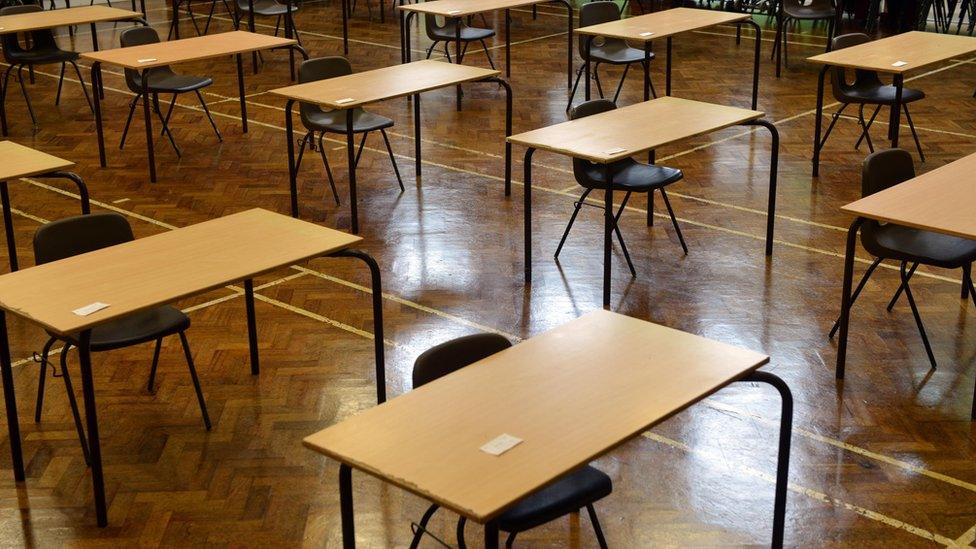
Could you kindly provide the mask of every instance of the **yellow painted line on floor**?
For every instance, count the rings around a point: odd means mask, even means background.
[[[255,293],[254,296],[256,300],[262,301],[290,311],[300,315],[329,325],[360,336],[366,339],[374,340],[374,334],[324,316],[292,305],[260,294]],[[384,339],[384,344],[388,346],[399,348],[403,348],[403,346],[389,339]]]
[[[884,514],[853,504],[831,496],[825,493],[793,482],[788,482],[788,490],[826,504],[848,510],[868,519],[878,522],[890,527],[902,530],[924,539],[948,546],[952,546],[957,542],[953,540],[920,527],[912,525]],[[705,458],[708,463],[727,463],[727,459],[715,452],[691,448],[685,444],[652,432],[644,432],[643,437],[650,440]],[[734,466],[728,465],[735,473],[744,473],[775,486],[776,482],[775,476],[742,464]]]
[[[974,525],[965,532],[954,541],[954,547],[970,547],[976,539],[976,525]]]

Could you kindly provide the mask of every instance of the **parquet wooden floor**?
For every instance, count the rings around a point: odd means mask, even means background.
[[[846,382],[834,381],[835,346],[825,336],[838,311],[846,217],[838,208],[858,196],[862,150],[854,150],[856,120],[841,120],[825,150],[819,180],[809,175],[817,72],[801,59],[823,49],[822,28],[790,35],[791,65],[778,80],[768,59],[773,33],[765,21],[759,105],[782,135],[776,250],[769,261],[762,254],[768,162],[768,136],[734,128],[659,150],[659,161],[683,169],[686,177],[670,193],[691,251],[683,257],[668,223],[644,227],[642,203],[633,203],[621,220],[639,275],[632,279],[615,252],[613,310],[768,353],[771,370],[789,382],[797,402],[786,539],[793,546],[967,546],[976,538],[976,440],[969,412],[976,373],[976,310],[959,296],[959,273],[925,270],[912,282],[941,367],[931,373],[907,305],[884,312],[898,275],[881,269],[855,306]],[[239,288],[222,289],[180,303],[194,321],[189,336],[215,427],[204,432],[176,342],[164,345],[156,395],[145,393],[150,346],[96,355],[95,370],[109,506],[109,528],[96,528],[89,481],[60,381],[49,382],[43,421],[31,421],[38,369],[29,357],[44,343],[44,332],[15,319],[11,332],[28,480],[13,484],[8,441],[0,439],[0,544],[7,546],[104,545],[337,546],[340,540],[336,464],[301,447],[300,438],[373,404],[371,321],[367,274],[351,261],[319,260],[260,277],[257,306],[263,373],[249,376],[245,317]],[[492,330],[514,339],[530,337],[601,305],[601,222],[596,210],[585,209],[558,263],[550,258],[579,191],[564,156],[535,155],[535,278],[529,289],[521,283],[521,150],[516,149],[512,198],[502,196],[503,95],[495,86],[466,86],[465,110],[456,113],[452,89],[424,95],[424,182],[400,194],[381,143],[371,140],[358,170],[364,247],[382,266],[390,395],[408,391],[412,361],[423,350],[450,337]],[[246,75],[251,132],[241,134],[234,65],[228,58],[180,66],[180,71],[214,76],[205,95],[225,137],[219,144],[192,98],[181,98],[170,125],[184,152],[180,160],[163,140],[157,141],[159,183],[149,184],[139,116],[124,152],[116,149],[130,96],[118,71],[105,71],[108,168],[99,169],[92,117],[73,81],[55,108],[56,70],[40,70],[29,89],[40,123],[35,133],[14,82],[7,97],[11,139],[73,161],[91,189],[94,208],[122,212],[140,237],[256,206],[288,212],[283,103],[265,92],[288,82],[285,54],[269,53],[258,75]],[[616,491],[597,506],[611,547],[764,545],[770,536],[778,398],[769,390],[733,386],[597,461],[613,478]],[[516,132],[565,120],[565,22],[559,8],[542,7],[535,21],[526,10],[514,10],[512,58]],[[909,78],[928,95],[912,109],[928,159],[918,170],[930,170],[976,150],[975,59],[955,59]],[[752,36],[736,47],[730,27],[675,38],[674,95],[746,106],[751,76]],[[363,547],[406,546],[426,502],[363,475],[354,475],[358,539]],[[40,223],[78,212],[78,197],[54,181],[26,180],[11,184],[21,262],[31,264],[30,237]],[[309,156],[300,178],[303,217],[337,228],[349,228],[343,143],[329,141],[328,150],[344,205],[331,203],[321,164]],[[351,60],[357,71],[399,63],[396,18],[369,21],[362,1],[351,21]],[[310,0],[295,18],[313,57],[341,53],[339,4]],[[520,546],[595,546],[586,517],[556,522],[519,536]],[[411,108],[401,99],[371,107],[398,122],[390,134],[405,181],[413,182]],[[165,36],[169,12],[163,0],[149,0],[149,20]],[[89,50],[91,37],[80,27],[72,39],[63,28],[58,39],[67,47]],[[641,80],[633,74],[623,88],[622,104],[640,100]],[[99,43],[117,45],[121,24],[100,27]],[[453,531],[453,518],[443,513],[431,527],[447,540]],[[653,62],[655,84],[663,89],[663,61]],[[497,62],[504,59],[501,39],[490,44]],[[465,62],[484,65],[484,54],[472,51]],[[271,33],[275,22],[259,19],[259,31]],[[428,43],[412,30],[418,55]],[[218,7],[217,30],[231,28]],[[879,143],[886,126],[879,120],[874,133]]]

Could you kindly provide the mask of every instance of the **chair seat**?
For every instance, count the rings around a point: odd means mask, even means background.
[[[151,341],[187,330],[190,325],[190,318],[180,310],[170,306],[163,306],[157,308],[132,314],[123,318],[112,321],[92,329],[91,343],[91,351],[95,352],[112,350]],[[71,343],[77,346],[78,342],[77,337],[72,337]]]
[[[477,41],[489,38],[495,35],[495,30],[462,25],[460,39],[465,42]],[[432,38],[442,41],[454,41],[457,39],[456,30],[457,19],[447,19],[445,26],[431,29],[430,33]]]
[[[498,518],[499,529],[506,532],[521,532],[549,522],[567,514],[578,510],[612,493],[612,481],[607,475],[591,466],[587,465],[553,484],[534,493],[525,498]]]
[[[783,6],[784,14],[788,17],[799,20],[812,20],[831,19],[835,17],[836,13],[835,9],[829,6],[821,5],[792,5],[788,3]]]
[[[620,190],[632,192],[648,192],[675,182],[683,178],[683,173],[678,169],[662,166],[639,163],[630,158],[611,164],[611,169],[614,190]],[[585,170],[587,182],[579,182],[583,187],[605,189],[606,183],[604,166],[599,164],[589,164]]]
[[[346,134],[346,110],[326,111],[320,109],[303,114],[303,124],[310,130]],[[383,129],[395,126],[393,120],[367,111],[361,108],[355,108],[353,112],[353,133],[361,133]]]
[[[607,39],[603,44],[591,44],[590,51],[590,58],[591,62],[599,62],[611,64],[627,64],[644,61],[645,53],[643,50],[629,46],[625,41],[616,39]],[[654,59],[655,55],[652,51],[649,55],[649,59]]]
[[[255,0],[253,3],[253,11],[256,15],[269,16],[276,16],[283,15],[289,11],[287,3],[282,3],[275,0]],[[242,12],[247,12],[251,11],[246,1],[240,1],[238,4]],[[291,2],[291,12],[295,12],[299,9],[295,2]]]
[[[151,70],[148,74],[148,88],[150,92],[173,93],[183,93],[201,89],[210,86],[213,82],[212,78],[178,74],[166,67],[158,70]],[[138,89],[142,87],[141,77],[137,76],[134,80]]]
[[[865,248],[873,255],[903,261],[915,262],[950,269],[958,268],[976,261],[976,241],[892,224],[884,224],[872,230],[873,238],[864,239]]]
[[[855,87],[855,86],[844,88],[843,93],[837,99],[845,102],[858,104],[860,103],[889,106],[894,104],[895,100],[896,88],[892,85],[873,85],[875,86]],[[906,104],[923,99],[925,95],[923,91],[909,88],[903,88],[902,98],[902,102]]]
[[[35,49],[17,52],[11,52],[6,55],[8,62],[14,63],[33,64],[45,64],[69,62],[76,61],[79,57],[79,53],[72,51],[63,50],[56,48],[46,48],[42,49]]]

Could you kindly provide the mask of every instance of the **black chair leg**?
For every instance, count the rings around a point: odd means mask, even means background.
[[[937,366],[935,358],[933,353],[911,290],[909,284],[908,276],[905,268],[907,264],[903,262],[900,271],[905,294],[908,301],[914,317],[927,354],[931,365],[931,369],[935,370]]]
[[[426,532],[426,528],[429,521],[439,508],[438,504],[432,504],[425,512],[416,528],[415,534],[408,549],[418,549],[420,541]]]
[[[891,312],[893,308],[899,299],[901,294],[904,289],[904,283],[899,286],[899,287],[889,302],[886,308],[887,312]],[[918,263],[914,263],[908,273],[909,282],[919,265]]]
[[[853,293],[851,299],[851,307],[853,305],[866,283],[874,271],[881,262],[882,258],[877,258],[868,268]],[[829,339],[833,338],[839,326],[840,319],[838,318],[833,325],[829,333]]]
[[[161,120],[162,126],[161,135],[165,134],[172,146],[178,157],[181,158],[181,151],[177,145],[168,125],[171,115],[174,109],[177,96],[177,94],[173,94],[173,98],[169,106],[165,118],[157,109],[157,114]]]
[[[158,364],[161,348],[162,338],[158,338],[155,345],[151,368],[147,384],[147,392],[154,393],[154,387]]]
[[[49,356],[50,350],[57,339],[50,337],[43,347],[41,358],[39,379],[35,405],[35,422],[40,422],[43,404],[47,370],[47,363]]]
[[[575,209],[563,234],[555,252],[554,259],[557,259],[564,245],[570,231],[577,217],[586,198],[591,191],[591,189],[586,189],[579,199],[575,204]]]
[[[907,104],[903,104],[903,109],[913,137],[921,162],[925,162],[924,154],[921,147],[919,138],[910,115],[909,110]]]
[[[336,204],[339,205],[340,203],[339,197],[329,163],[326,156],[325,149],[323,144],[324,132],[320,134],[318,142],[319,144],[319,152],[326,170],[330,186]]]
[[[594,530],[598,542],[601,549],[607,549],[607,544],[595,510],[592,504],[587,504],[586,508]]]
[[[464,530],[466,522],[466,517],[460,517],[457,524],[456,531],[456,536],[458,545],[458,549],[466,549],[466,544],[464,538]]]
[[[431,56],[434,49],[438,43],[438,41],[434,41],[428,49],[426,55],[426,59],[430,59]]]
[[[595,63],[593,69],[593,75],[600,98],[604,100],[604,92],[602,88],[602,84],[599,75],[599,63]]]
[[[972,264],[967,264],[962,267],[963,272],[963,276],[961,292],[961,299],[966,299],[968,296],[971,283],[972,285],[971,272]]]
[[[630,67],[630,64],[626,64],[622,75],[619,82],[612,102],[616,104],[622,89],[625,79]]]
[[[180,331],[179,335],[185,356],[188,368],[198,401],[207,432],[211,430],[211,421],[207,409],[206,404],[194,364],[188,342],[184,331]]]
[[[661,188],[660,191],[678,238],[684,253],[686,256],[688,253],[688,249],[670,203],[664,188]]]
[[[122,134],[119,146],[119,150],[123,150],[129,128],[132,121],[135,109],[142,95],[136,95],[130,103],[130,106],[127,118]]]
[[[515,539],[517,535],[517,532],[510,532],[505,542],[505,546],[506,548],[510,548],[513,546]]]
[[[364,132],[356,154],[354,159],[353,168],[357,167],[369,132]]]
[[[60,105],[60,98],[63,85],[64,75],[66,67],[66,63],[61,63],[60,72],[57,89],[55,101],[55,105]]]
[[[484,40],[480,41],[482,45],[488,61],[492,70],[495,70],[495,66],[492,59],[491,55]]]
[[[969,290],[968,294],[976,308],[976,286],[974,286],[971,276],[968,276],[966,280],[968,283]]]
[[[835,126],[842,113],[846,108],[850,104],[844,103],[839,110],[834,113],[832,117],[831,121],[826,130],[823,137],[820,142],[819,147],[822,149]]]
[[[194,90],[208,119],[212,127],[219,142],[222,142],[222,136],[214,120],[200,91],[198,90]],[[174,98],[175,101],[175,95]]]
[[[578,88],[579,83],[582,75],[584,71],[584,67],[582,65],[577,72],[569,99],[567,104],[566,111],[569,112],[572,106],[572,103]]]
[[[636,270],[633,264],[628,250],[623,239],[618,223],[620,216],[624,210],[631,194],[629,191],[625,196],[619,209],[615,215],[608,211],[605,215],[610,215],[614,231],[620,244],[632,276],[636,277]]]
[[[92,101],[79,68],[76,62],[72,61],[70,63],[74,69],[79,80],[79,83],[82,89],[90,110],[94,113]]]
[[[18,79],[32,122],[32,123],[36,128],[37,124],[36,119],[29,96],[25,85],[23,75],[23,71],[24,65],[18,65]]]
[[[295,173],[297,174],[300,168],[304,154],[305,149],[307,143],[314,152],[314,144],[310,143],[313,138],[312,132],[308,132],[299,140],[298,145],[298,152],[295,164]]]
[[[381,134],[383,138],[394,170],[396,175],[401,192],[405,192],[405,188],[401,178],[395,158],[385,129],[381,129]]]
[[[865,122],[863,115],[863,111],[865,104],[859,104],[859,112],[858,116],[859,120],[859,124],[862,128],[862,132],[855,144],[855,149],[857,149],[862,141],[866,140],[870,153],[874,152],[873,144],[870,137],[869,130],[869,124]],[[873,123],[875,117],[880,109],[880,106],[877,106],[871,118],[871,123]]]
[[[84,431],[76,399],[74,394],[69,372],[67,366],[67,356],[71,346],[67,343],[62,351],[60,359],[62,375],[73,416],[74,421],[86,464],[91,464],[87,440]]]

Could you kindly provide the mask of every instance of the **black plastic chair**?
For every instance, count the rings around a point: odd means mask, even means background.
[[[184,93],[194,92],[199,100],[208,119],[219,141],[222,141],[222,137],[200,91],[214,82],[211,78],[177,74],[168,66],[149,68],[147,91],[152,95],[153,109],[162,122],[162,133],[166,134],[177,155],[182,156],[168,125],[177,96]],[[127,87],[136,94],[129,106],[129,111],[118,148],[123,148],[136,107],[141,99],[146,100],[143,96],[143,82],[141,70],[125,69],[124,74]],[[121,47],[128,47],[161,42],[157,33],[152,27],[133,27],[123,31],[120,37]],[[159,93],[168,93],[173,95],[165,117],[160,112],[158,97]]]
[[[579,510],[586,507],[600,547],[607,547],[593,504],[612,492],[612,481],[606,474],[591,466],[587,465],[521,500],[497,518],[499,530],[510,533],[505,546],[510,547],[518,534]],[[438,345],[422,353],[416,360],[413,371],[413,387],[416,388],[510,347],[511,343],[505,338],[496,334],[476,334],[458,338]],[[425,512],[419,524],[414,525],[415,534],[410,547],[414,549],[418,546],[429,521],[440,507],[434,503]],[[458,546],[465,547],[464,530],[466,519],[462,517],[456,526]]]
[[[586,44],[588,40],[588,36],[580,36],[578,43],[578,52],[584,63],[578,69],[567,107],[567,112],[571,107],[585,68],[585,62],[588,57],[593,64],[593,73],[601,100],[604,95],[598,72],[601,63],[612,65],[623,65],[624,69],[612,101],[616,103],[631,64],[644,62],[645,53],[642,49],[631,47],[625,40],[613,38],[594,37],[587,52]],[[620,10],[614,2],[608,1],[595,1],[581,5],[579,12],[579,26],[584,27],[619,20],[621,17]],[[656,92],[651,81],[651,95],[656,98]],[[654,59],[655,55],[651,52],[648,59]]]
[[[236,0],[235,26],[236,30],[240,28],[241,21],[246,15],[252,11],[252,4],[254,15],[259,16],[272,17],[276,17],[276,22],[274,35],[277,36],[281,28],[282,20],[289,10],[289,4],[278,0],[252,0],[251,5],[248,0]],[[295,34],[295,38],[299,45],[302,44],[300,36],[297,28],[294,24],[294,13],[300,9],[300,0],[293,0],[290,5],[290,10],[292,13],[292,29]],[[211,15],[208,17],[207,24],[208,29],[212,17],[213,7],[211,7]]]
[[[300,113],[302,124],[309,132],[300,140],[298,156],[296,162],[296,174],[301,164],[306,142],[313,151],[315,149],[315,132],[319,132],[318,141],[318,148],[326,170],[329,182],[335,201],[339,205],[339,198],[323,142],[326,133],[346,135],[347,131],[346,118],[347,114],[345,110],[326,111],[316,104],[300,103]],[[393,120],[367,111],[358,106],[353,112],[353,134],[363,134],[354,162],[357,166],[368,134],[373,131],[379,131],[383,138],[401,191],[405,190],[386,130],[395,125]],[[299,83],[311,82],[352,74],[352,69],[348,60],[342,57],[336,56],[306,60],[299,67]]]
[[[971,274],[971,265],[976,259],[976,241],[907,227],[890,223],[883,224],[873,220],[865,220],[860,231],[861,244],[875,259],[866,271],[852,295],[851,302],[852,306],[871,275],[883,260],[890,259],[900,262],[901,285],[887,307],[890,312],[902,293],[906,295],[932,368],[936,368],[937,364],[909,284],[911,276],[919,265],[926,265],[948,269],[963,269],[962,298],[971,297],[976,307],[976,289],[973,285]],[[915,177],[915,173],[911,156],[907,151],[900,149],[888,149],[871,154],[864,161],[862,179],[862,196],[868,196]],[[840,322],[835,322],[828,337],[833,338]],[[976,399],[971,416],[976,420]],[[908,264],[913,264],[909,272]]]
[[[467,50],[469,44],[476,41],[481,43],[491,68],[495,69],[494,63],[486,44],[485,40],[495,35],[495,30],[488,28],[473,27],[466,24],[459,18],[446,18],[443,25],[437,24],[437,17],[428,14],[424,16],[426,36],[432,42],[426,53],[426,59],[430,58],[434,49],[438,43],[445,42],[445,54],[449,62],[451,62],[450,45],[457,42],[457,25],[460,25],[460,39],[463,45],[460,54],[462,59],[457,61],[460,63]],[[483,22],[484,17],[482,13]]]
[[[0,45],[2,45],[4,61],[10,65],[4,74],[2,89],[0,93],[0,103],[5,103],[6,94],[11,72],[16,69],[20,86],[33,124],[37,127],[37,120],[24,82],[23,69],[41,65],[60,64],[61,68],[55,104],[59,105],[66,64],[70,64],[74,69],[88,104],[92,109],[92,103],[76,60],[80,57],[77,52],[63,50],[58,47],[52,29],[43,29],[29,32],[30,47],[26,49],[20,43],[18,34],[0,34]],[[0,16],[44,11],[42,6],[35,4],[0,7]]]
[[[613,217],[613,227],[632,274],[636,277],[636,271],[621,234],[618,223],[632,193],[648,193],[647,223],[649,227],[653,224],[653,191],[660,191],[683,251],[687,254],[688,250],[664,187],[683,179],[683,173],[679,169],[638,162],[630,158],[611,163],[610,168],[615,191],[622,191],[626,193],[619,209]],[[594,190],[606,190],[606,166],[579,159],[573,158],[574,175],[578,184],[584,188],[584,192],[574,204],[575,208],[554,255],[557,260],[573,225],[588,195]],[[616,105],[609,100],[599,99],[583,103],[572,109],[569,118],[574,120],[616,109]]]
[[[832,119],[819,145],[822,148],[841,114],[851,103],[859,105],[858,119],[862,130],[861,134],[854,148],[858,147],[863,139],[867,142],[870,152],[874,152],[873,144],[869,134],[869,130],[880,110],[884,106],[894,108],[896,90],[895,86],[883,84],[876,71],[856,70],[853,83],[847,83],[847,73],[843,67],[832,67],[831,72],[831,86],[834,99],[842,104],[839,110],[832,115]],[[918,136],[909,112],[908,104],[925,98],[923,91],[905,87],[902,93],[902,107],[912,134],[921,162],[925,160]],[[834,50],[858,45],[871,41],[866,34],[852,33],[835,37],[832,42]],[[876,107],[869,120],[865,123],[864,112],[864,105],[875,105]]]
[[[162,339],[171,335],[179,335],[206,429],[211,430],[211,424],[185,332],[190,326],[190,318],[175,307],[163,306],[130,315],[92,328],[90,343],[90,352],[101,352],[124,348],[152,341],[156,342],[148,383],[148,391],[153,392],[156,372]],[[61,219],[41,226],[35,234],[33,243],[36,264],[43,264],[134,240],[130,225],[123,216],[109,211]],[[61,341],[65,344],[60,357],[60,375],[64,382],[79,438],[87,464],[89,460],[88,447],[67,365],[67,354],[72,346],[78,347],[78,337],[49,334],[50,338],[43,347],[35,409],[35,421],[40,422],[49,354],[54,343]]]
[[[831,44],[835,30],[836,8],[833,0],[777,0],[779,4],[779,12],[777,16],[777,28],[771,58],[776,56],[778,48],[782,47],[784,64],[788,67],[788,38],[786,29],[789,22],[797,21],[824,21],[827,25],[827,43],[826,52],[835,49]]]

